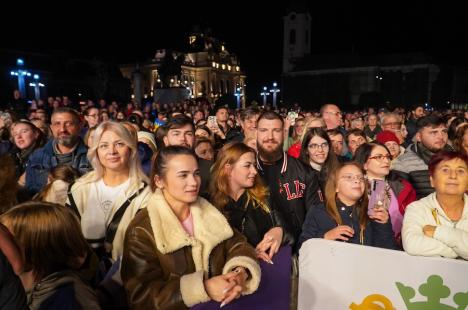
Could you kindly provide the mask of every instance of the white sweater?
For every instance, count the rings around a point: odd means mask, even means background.
[[[402,233],[403,246],[406,252],[412,255],[431,256],[440,256],[450,258],[456,258],[460,257],[468,261],[468,195],[464,194],[464,208],[461,219],[455,223],[450,220],[439,204],[436,198],[436,193],[432,193],[426,197],[412,203],[406,208],[403,222]],[[436,226],[433,238],[424,235],[423,228],[426,225]],[[438,219],[438,224],[436,218]]]

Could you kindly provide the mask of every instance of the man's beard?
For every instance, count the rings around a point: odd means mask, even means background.
[[[276,148],[272,150],[268,150],[264,148],[263,148],[261,143],[257,143],[257,147],[259,155],[261,160],[265,162],[274,162],[278,160],[282,157],[283,153],[283,147],[281,143],[278,144]]]
[[[69,148],[75,146],[78,140],[79,136],[76,136],[71,135],[64,137],[60,137],[56,138],[57,144],[59,144]]]

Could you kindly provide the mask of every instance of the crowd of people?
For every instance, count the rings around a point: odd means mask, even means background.
[[[102,99],[96,103],[91,100],[75,103],[65,96],[36,101],[24,107],[17,99],[0,113],[0,193],[1,197],[0,220],[0,309],[184,309],[212,300],[225,305],[244,295],[255,294],[261,279],[260,260],[269,263],[282,247],[290,247],[296,258],[303,244],[312,237],[407,252],[411,255],[436,256],[468,261],[468,111],[426,111],[422,105],[414,105],[410,109],[342,111],[338,104],[325,104],[317,111],[303,111],[297,106],[275,110],[267,106],[236,109],[196,100],[170,104],[120,104]]]

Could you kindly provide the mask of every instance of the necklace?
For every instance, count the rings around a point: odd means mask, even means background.
[[[445,207],[439,200],[438,202],[440,206],[446,215],[449,220],[453,222],[458,222],[461,217],[463,212],[464,206],[464,202],[463,199],[460,205],[455,205],[452,207],[449,208]]]

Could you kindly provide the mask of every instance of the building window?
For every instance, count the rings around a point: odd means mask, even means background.
[[[295,29],[291,29],[290,31],[289,38],[289,42],[292,46],[293,45],[296,43],[296,33]]]

